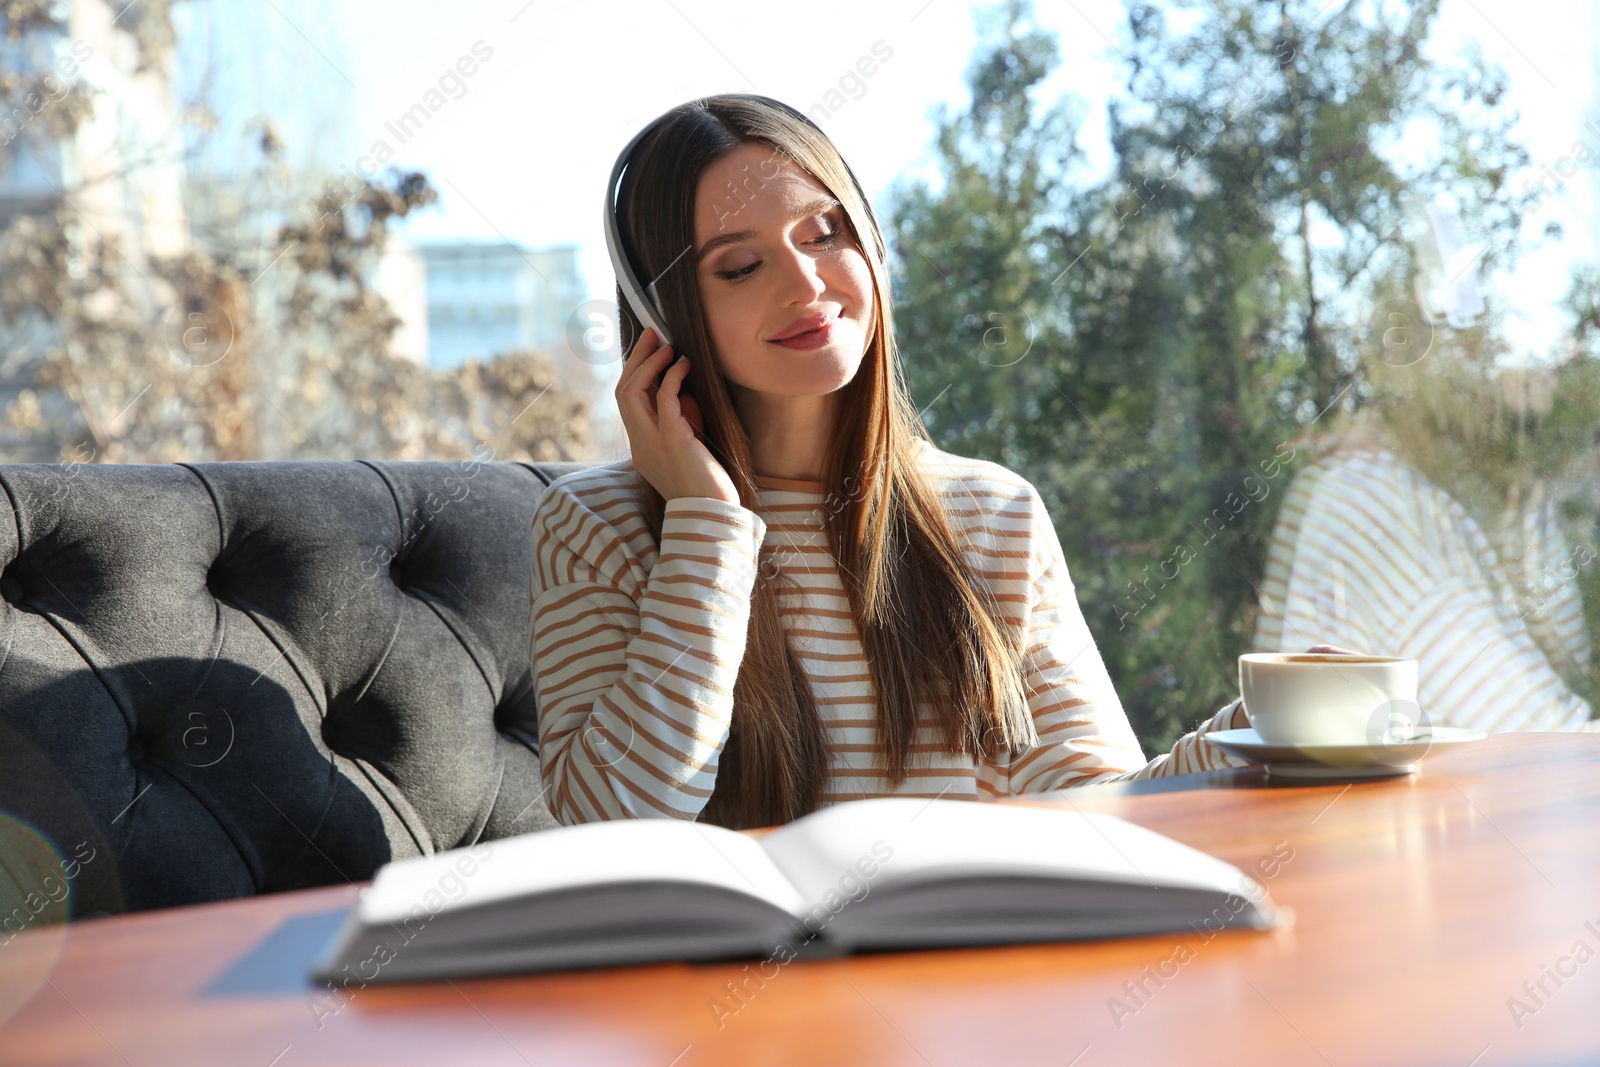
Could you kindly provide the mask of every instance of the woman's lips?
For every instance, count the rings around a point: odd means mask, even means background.
[[[819,328],[787,338],[770,342],[790,349],[805,350],[820,348],[831,342],[838,319],[837,316]]]

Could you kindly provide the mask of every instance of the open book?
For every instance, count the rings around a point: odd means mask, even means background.
[[[712,825],[664,819],[621,820],[558,828],[386,864],[362,895],[312,974],[317,978],[346,984],[678,960],[837,955],[858,951],[1062,940],[1273,925],[1274,913],[1261,886],[1237,868],[1166,837],[1111,816],[1062,807],[894,797],[857,800],[823,808],[758,838]]]

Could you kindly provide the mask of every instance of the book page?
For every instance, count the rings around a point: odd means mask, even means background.
[[[1109,815],[1080,812],[1068,806],[1048,808],[974,801],[890,797],[847,802],[823,808],[767,835],[759,843],[808,902],[862,899],[876,889],[949,878],[1012,875],[1055,877],[1151,887],[1184,887],[1226,894],[1252,891],[1253,883],[1237,868],[1177,841]]]
[[[792,914],[803,905],[797,892],[754,839],[723,827],[669,819],[607,821],[546,830],[391,863],[382,868],[359,902],[360,917],[368,924],[400,921],[421,903],[434,915],[559,890],[633,882],[679,882],[719,887],[760,898]]]

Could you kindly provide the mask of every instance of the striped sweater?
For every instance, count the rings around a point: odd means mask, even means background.
[[[1459,502],[1388,451],[1368,448],[1324,459],[1300,472],[1286,493],[1270,544],[1254,643],[1257,652],[1304,648],[1307,635],[1362,651],[1411,657],[1419,661],[1419,704],[1434,724],[1489,730],[1600,730],[1588,703],[1570,689],[1561,676],[1588,670],[1590,652],[1575,573],[1593,558],[1585,548],[1566,544],[1549,502],[1507,515],[1500,548]]]
[[[930,718],[917,727],[907,780],[895,788],[877,764],[876,695],[823,522],[840,501],[816,482],[760,479],[757,510],[706,497],[668,500],[658,547],[648,532],[633,490],[635,473],[627,462],[570,474],[549,486],[532,522],[531,656],[536,668],[541,766],[551,811],[563,824],[627,817],[696,818],[709,799],[732,717],[734,684],[745,647],[752,589],[760,567],[777,571],[780,613],[787,638],[815,695],[830,761],[823,804],[890,795],[986,799],[1117,779],[1205,770],[1237,764],[1198,736],[1206,730],[1245,725],[1236,700],[1147,764],[1081,613],[1056,534],[1034,486],[1002,466],[945,453],[924,442],[920,456],[942,497],[969,564],[994,593],[1009,626],[1024,630],[1024,680],[1038,745],[1018,754],[983,759],[945,752]]]

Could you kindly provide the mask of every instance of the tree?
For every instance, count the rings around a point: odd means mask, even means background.
[[[1513,262],[1529,193],[1513,193],[1508,180],[1527,155],[1509,139],[1502,72],[1471,61],[1460,70],[1438,69],[1421,52],[1438,5],[1345,4],[1319,20],[1323,2],[1210,0],[1129,6],[1126,91],[1109,110],[1116,172],[1108,181],[1070,184],[1077,155],[1064,104],[1038,115],[1031,94],[1055,65],[1054,45],[1031,24],[1027,0],[1009,0],[990,14],[991,27],[967,76],[973,101],[966,113],[942,117],[936,148],[945,186],[935,194],[924,183],[897,190],[890,214],[896,247],[898,319],[909,379],[940,447],[1006,463],[1035,483],[1055,519],[1083,608],[1130,717],[1147,748],[1158,750],[1236,694],[1235,655],[1247,649],[1278,493],[1303,458],[1295,442],[1330,408],[1362,399],[1362,357],[1374,350],[1374,303],[1417,317],[1407,297],[1414,255],[1407,231],[1408,198],[1455,192],[1484,247],[1483,270]],[[1007,335],[1004,360],[990,356],[997,314],[1027,324],[1026,348]]]

